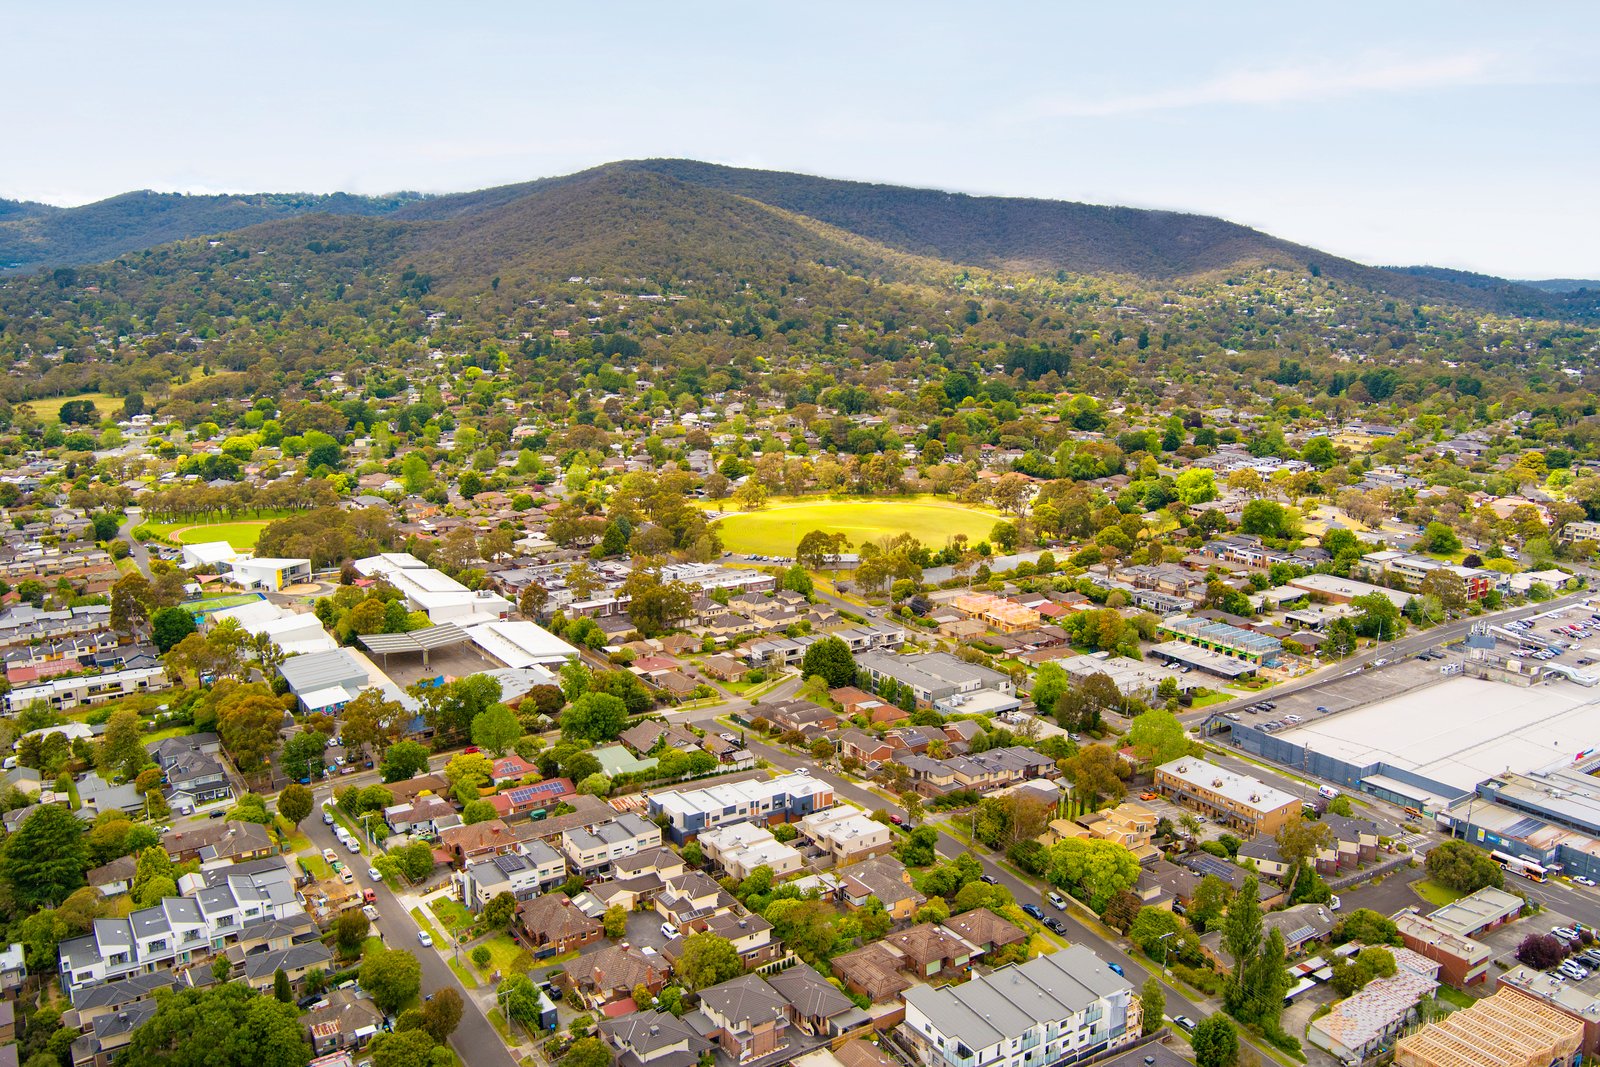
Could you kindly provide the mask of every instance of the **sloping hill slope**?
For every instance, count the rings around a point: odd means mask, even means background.
[[[271,220],[320,212],[344,215],[380,215],[418,200],[417,194],[398,194],[387,197],[363,197],[340,193],[328,195],[269,194],[194,196],[143,191],[128,193],[82,207],[64,208],[0,200],[0,270],[100,262],[128,252],[186,239],[236,230]]]

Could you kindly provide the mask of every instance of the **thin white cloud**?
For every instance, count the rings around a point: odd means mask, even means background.
[[[1315,63],[1268,69],[1234,71],[1197,84],[1099,99],[1056,99],[1042,103],[1040,113],[1061,117],[1112,117],[1136,113],[1224,105],[1262,106],[1371,93],[1389,93],[1532,80],[1512,75],[1501,58],[1485,53],[1474,52],[1430,58],[1368,58],[1347,64]]]

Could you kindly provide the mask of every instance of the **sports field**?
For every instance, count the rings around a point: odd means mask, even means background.
[[[216,541],[226,541],[235,549],[245,551],[253,549],[262,531],[270,520],[256,520],[197,524],[185,523],[147,523],[148,528],[172,541],[182,544],[192,544]]]
[[[124,403],[124,399],[99,392],[26,401],[18,406],[30,408],[39,422],[47,424],[59,421],[59,413],[63,404],[72,400],[86,400],[93,403],[98,417],[103,419],[114,416],[120,418]]]
[[[885,500],[824,500],[773,504],[760,511],[729,515],[720,520],[723,544],[733,552],[792,556],[801,537],[814,530],[845,534],[854,546],[898,533],[908,533],[935,550],[944,547],[955,534],[965,534],[972,544],[987,539],[995,523],[1002,518],[996,513],[929,497]]]

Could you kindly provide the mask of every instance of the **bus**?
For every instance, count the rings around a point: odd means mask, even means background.
[[[1506,871],[1536,882],[1547,882],[1547,872],[1546,868],[1532,861],[1513,856],[1499,851],[1493,851],[1490,856]]]

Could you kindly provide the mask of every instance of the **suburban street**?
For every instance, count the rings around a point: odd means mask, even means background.
[[[1474,625],[1482,623],[1504,623],[1573,605],[1595,596],[1591,590],[1556,598],[1545,602],[1448,622],[1424,631],[1416,630],[1397,640],[1379,644],[1323,667],[1304,677],[1280,684],[1258,693],[1242,695],[1225,703],[1213,704],[1201,710],[1184,713],[1178,717],[1187,726],[1192,727],[1215,715],[1255,703],[1262,699],[1270,699],[1322,685],[1354,670],[1362,669],[1379,660],[1403,658],[1466,636]]]
[[[301,826],[318,850],[331,848],[343,859],[351,859],[358,889],[375,888],[377,899],[375,906],[380,916],[375,928],[388,947],[410,952],[420,960],[422,973],[421,985],[424,995],[448,986],[454,988],[462,999],[464,1008],[460,1023],[449,1040],[464,1063],[476,1067],[516,1067],[516,1063],[499,1035],[486,1018],[481,992],[467,989],[448,966],[437,942],[434,949],[424,948],[418,941],[419,928],[405,905],[386,884],[370,882],[366,874],[370,856],[352,856],[336,839],[331,828],[321,821],[321,803],[331,797],[332,787],[324,785],[314,791],[317,806]],[[337,784],[350,784],[350,778]],[[492,990],[488,996],[492,1007]]]

